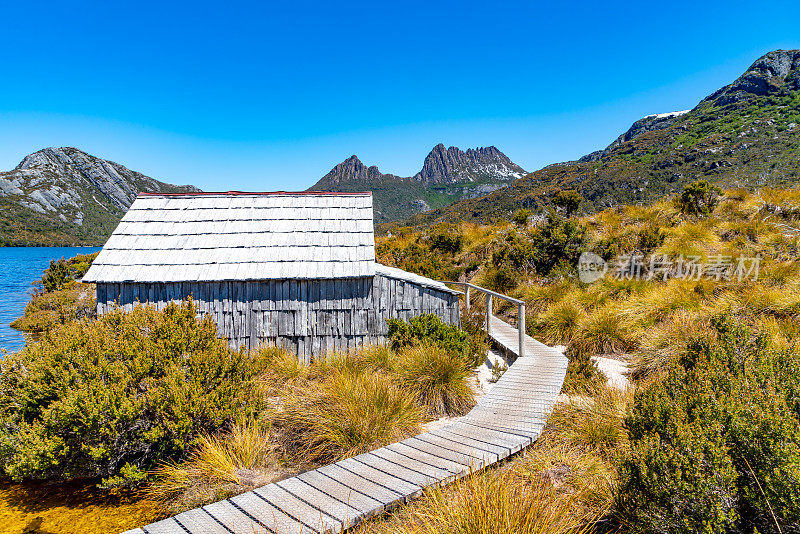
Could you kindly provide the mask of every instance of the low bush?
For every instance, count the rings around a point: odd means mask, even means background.
[[[795,347],[776,351],[766,343],[765,336],[755,334],[732,316],[714,317],[715,338],[697,337],[679,358],[671,363],[663,379],[651,381],[637,391],[631,415],[626,420],[632,450],[620,467],[622,482],[617,505],[623,520],[643,531],[660,532],[722,532],[731,531],[788,532],[800,522],[800,357]]]
[[[526,209],[518,209],[512,216],[512,222],[518,225],[523,226],[527,226],[530,218],[533,214],[532,210]]]
[[[92,263],[100,252],[83,255],[77,255],[69,259],[51,260],[49,267],[45,270],[41,280],[34,283],[35,286],[40,286],[47,292],[60,290],[71,281],[81,278],[88,270]]]
[[[395,350],[422,343],[435,345],[450,353],[460,355],[472,368],[482,364],[485,358],[485,347],[480,336],[473,334],[456,326],[446,324],[438,317],[431,313],[412,318],[408,323],[398,319],[388,319],[388,334],[390,346]]]
[[[454,255],[462,250],[464,239],[462,234],[444,228],[430,236],[431,238],[430,246],[431,250],[436,250]]]
[[[473,406],[472,369],[460,354],[448,352],[437,346],[421,344],[405,348],[396,357],[393,363],[391,374],[401,388],[414,392],[420,402],[434,416],[451,415],[463,415]]]
[[[61,289],[45,292],[34,293],[25,308],[23,315],[11,323],[10,327],[29,335],[32,341],[40,339],[43,334],[54,328],[74,320],[86,317],[94,317],[96,313],[96,298],[94,285],[71,282]]]
[[[113,311],[96,320],[74,321],[51,330],[38,341],[0,361],[0,469],[16,480],[27,478],[61,480],[82,477],[118,477],[124,467],[129,478],[139,471],[152,469],[161,462],[180,458],[202,432],[214,432],[226,426],[236,414],[244,414],[261,409],[260,397],[252,386],[252,378],[261,371],[259,362],[244,353],[231,351],[224,340],[218,339],[212,319],[196,320],[197,308],[191,300],[170,305],[160,312],[151,307],[137,307],[131,312]]]
[[[699,180],[686,185],[683,189],[680,195],[676,197],[675,202],[676,208],[685,215],[702,217],[710,215],[719,202],[722,193],[721,189],[705,180]]]

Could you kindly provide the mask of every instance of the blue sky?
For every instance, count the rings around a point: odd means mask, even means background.
[[[642,115],[686,109],[743,72],[759,55],[776,48],[800,48],[798,2],[590,2],[540,3],[398,2],[394,3],[292,2],[75,2],[6,3],[0,42],[0,169],[12,169],[24,155],[46,146],[74,146],[168,182],[194,184],[206,190],[304,190],[350,154],[393,174],[410,175],[418,171],[427,152],[439,142],[464,148],[494,144],[527,170],[574,158],[606,145]]]

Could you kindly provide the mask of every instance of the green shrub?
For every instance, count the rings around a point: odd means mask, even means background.
[[[529,220],[532,215],[532,211],[528,209],[518,209],[512,216],[512,222],[518,225],[523,226],[527,226]]]
[[[437,250],[443,252],[454,254],[460,252],[463,247],[463,235],[446,232],[440,232],[431,236],[431,244],[430,246],[431,250]]]
[[[781,351],[770,349],[763,336],[756,335],[729,316],[713,320],[717,339],[700,338],[692,343],[681,357],[672,363],[663,379],[654,381],[636,392],[632,413],[626,420],[631,446],[631,453],[622,464],[618,508],[626,521],[649,532],[719,532],[735,530],[746,532],[777,532],[776,522],[785,533],[800,520],[800,356],[795,348]]]
[[[662,245],[666,239],[666,235],[659,227],[650,225],[639,231],[637,235],[638,241],[637,246],[638,250],[644,253],[648,253],[656,249]]]
[[[15,329],[30,335],[32,340],[37,340],[46,332],[58,326],[74,320],[86,317],[94,317],[96,313],[96,294],[94,285],[71,282],[60,289],[49,291],[35,292],[26,306],[23,315],[12,322],[10,326]]]
[[[62,258],[58,260],[51,260],[49,268],[45,270],[41,282],[45,291],[54,291],[63,288],[68,281],[72,280],[66,260]]]
[[[548,275],[557,265],[565,265],[572,268],[576,266],[580,255],[586,248],[586,227],[574,219],[564,219],[551,212],[548,217],[546,223],[532,235],[532,244],[535,251],[533,261],[537,272],[542,275]]]
[[[507,270],[512,269],[518,272],[529,273],[535,271],[535,260],[536,252],[529,232],[513,230],[503,236],[498,242],[496,250],[492,254],[492,258],[491,262],[495,270],[502,269]]]
[[[559,190],[554,195],[552,201],[555,206],[564,212],[565,216],[568,217],[575,213],[584,199],[576,190]]]
[[[685,215],[701,217],[710,215],[720,200],[721,192],[720,188],[712,184],[705,180],[699,180],[686,185],[680,195],[675,199],[676,207],[681,213]]]
[[[94,254],[78,255],[67,260],[63,258],[56,260],[51,260],[49,268],[45,269],[44,273],[40,281],[34,284],[41,284],[42,288],[47,292],[61,290],[70,281],[81,278],[89,268],[99,253],[92,253]]]
[[[467,364],[473,367],[481,364],[484,360],[484,346],[474,341],[468,332],[456,326],[445,324],[438,316],[431,314],[424,314],[411,319],[408,323],[398,319],[387,319],[389,340],[392,349],[397,350],[413,345],[424,344],[429,344],[437,346],[449,353],[461,356]]]
[[[196,320],[197,307],[190,301],[170,305],[160,312],[151,307],[137,307],[129,313],[113,311],[96,320],[73,321],[49,331],[38,343],[31,344],[0,362],[0,470],[13,478],[68,479],[79,477],[116,477],[124,470],[133,477],[136,470],[149,470],[164,461],[178,459],[202,432],[216,432],[238,414],[257,410],[260,402],[250,381],[260,369],[259,364],[244,353],[231,351],[224,340],[216,338],[216,328],[211,318]]]

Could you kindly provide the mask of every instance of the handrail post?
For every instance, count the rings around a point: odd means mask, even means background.
[[[487,292],[486,313],[486,332],[488,336],[490,332],[490,320],[492,313],[492,295]]]
[[[470,308],[470,292],[471,288],[469,284],[465,284],[465,307],[468,311]]]
[[[525,304],[521,302],[518,306],[518,342],[519,344],[518,357],[524,357],[525,353],[525,319]]]

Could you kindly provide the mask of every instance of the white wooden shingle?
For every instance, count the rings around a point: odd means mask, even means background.
[[[244,193],[204,194],[161,195],[141,194],[133,203],[84,278],[85,282],[143,282],[253,280],[296,278],[342,278],[375,275],[372,198],[370,193],[337,194],[325,193]]]

